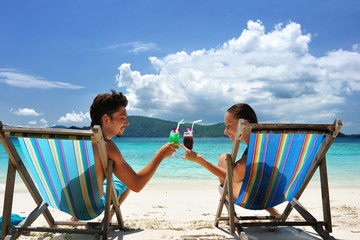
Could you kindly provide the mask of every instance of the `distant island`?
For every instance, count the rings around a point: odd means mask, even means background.
[[[153,118],[141,116],[127,116],[130,124],[126,129],[124,133],[124,137],[168,137],[170,131],[177,126],[177,122],[164,120]],[[227,137],[224,135],[225,123],[218,123],[217,124],[205,125],[195,124],[194,131],[197,137]],[[359,138],[360,134],[355,134],[347,135],[340,132],[338,135],[339,138]],[[180,131],[182,132],[186,131],[186,127],[191,128],[191,124],[181,124],[180,127]],[[68,129],[90,129],[90,126],[80,127],[72,126]],[[64,126],[54,126],[54,128],[67,128]]]
[[[171,130],[177,127],[177,122],[164,120],[153,118],[141,116],[128,116],[128,120],[130,124],[126,129],[124,133],[123,137],[168,137]],[[197,137],[227,137],[224,135],[225,123],[216,123],[218,124],[204,125],[194,124],[194,131]],[[186,131],[186,127],[191,128],[191,124],[187,123],[180,125],[180,131],[182,132]],[[90,129],[90,126],[80,127],[72,126],[68,129],[81,129],[85,130]],[[52,128],[66,128],[68,127],[57,125]]]

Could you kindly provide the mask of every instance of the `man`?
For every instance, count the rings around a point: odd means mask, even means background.
[[[107,93],[97,95],[94,100],[90,108],[91,126],[100,125],[104,139],[108,157],[114,161],[114,166],[113,173],[115,174],[114,181],[118,196],[120,196],[119,203],[121,204],[129,194],[130,190],[138,192],[145,186],[152,177],[160,164],[165,158],[172,156],[175,151],[180,147],[174,145],[180,143],[168,143],[162,146],[155,154],[151,161],[143,169],[136,173],[127,162],[126,162],[116,144],[110,138],[122,136],[125,129],[128,124],[126,107],[128,102],[125,96],[121,92],[117,93],[115,90],[111,90],[111,94]],[[105,176],[97,148],[95,143],[93,142],[95,158],[95,164],[97,176],[100,195],[103,195],[104,187],[103,187]]]

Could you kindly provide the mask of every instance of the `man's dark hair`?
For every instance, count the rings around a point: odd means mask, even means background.
[[[122,94],[122,92],[117,93],[115,90],[111,89],[111,94],[109,93],[103,93],[96,96],[90,108],[91,126],[92,127],[96,125],[98,125],[102,126],[102,117],[105,113],[106,114],[112,119],[112,117],[113,113],[117,112],[121,107],[126,107],[128,103],[126,96]]]
[[[258,123],[257,117],[255,112],[248,104],[244,103],[238,103],[229,108],[227,111],[235,115],[233,116],[238,119],[244,119],[249,121],[249,123]]]

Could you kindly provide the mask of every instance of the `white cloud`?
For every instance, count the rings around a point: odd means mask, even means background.
[[[40,118],[40,123],[42,127],[48,127],[48,121],[42,118],[41,120]]]
[[[40,119],[40,123],[43,124],[47,124],[48,122],[48,121],[44,119]]]
[[[150,50],[155,49],[157,46],[157,44],[150,42],[151,43],[146,43],[139,41],[133,41],[135,42],[131,42],[123,44],[118,44],[111,47],[112,48],[116,48],[121,46],[128,47],[128,46],[132,48],[132,49],[129,50],[129,52],[137,54],[138,53],[142,52],[146,52]]]
[[[31,125],[36,125],[37,123],[37,121],[29,121],[28,124]]]
[[[259,21],[249,21],[248,26],[238,38],[231,39],[218,48],[197,50],[190,53],[183,51],[168,55],[162,58],[150,57],[149,60],[158,74],[145,74],[132,70],[130,63],[123,63],[119,68],[119,73],[116,77],[119,86],[124,89],[129,101],[129,111],[135,114],[140,113],[167,119],[181,119],[186,115],[189,121],[200,118],[216,119],[221,120],[226,109],[237,102],[246,102],[253,106],[262,121],[275,121],[282,122],[291,121],[332,122],[341,110],[341,106],[345,103],[347,94],[360,91],[360,53],[341,50],[330,51],[324,56],[316,58],[309,53],[309,44],[311,40],[311,35],[302,33],[300,24],[291,22],[284,26],[279,24],[270,32],[266,32],[263,24]]]
[[[90,120],[90,116],[89,112],[84,113],[80,111],[81,112],[77,113],[74,111],[72,113],[68,113],[64,116],[60,117],[60,118],[58,121],[58,122],[63,124],[70,123],[80,123],[87,122]]]
[[[25,116],[39,116],[41,115],[34,110],[35,109],[24,108],[20,108],[17,110],[15,110],[11,108],[10,111],[12,113],[16,115]]]
[[[57,82],[49,81],[41,77],[20,73],[14,69],[4,68],[0,68],[0,83],[2,82],[8,85],[16,87],[29,88],[50,89],[54,88],[73,89],[80,89],[85,87],[81,86],[80,86],[62,82]]]
[[[354,44],[352,46],[352,51],[359,51],[360,49],[360,44],[358,43]]]

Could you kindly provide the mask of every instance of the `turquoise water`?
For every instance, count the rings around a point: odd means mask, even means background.
[[[327,157],[328,176],[330,187],[360,187],[360,138],[355,139],[336,139],[328,152]],[[180,158],[184,156],[184,150],[180,148],[173,156],[164,160],[155,174],[153,178],[152,182],[191,181],[195,182],[211,180],[217,180],[214,176],[197,164],[188,161]],[[115,138],[114,140],[125,158],[135,171],[141,170],[151,159],[159,148],[167,142],[167,138]],[[227,138],[194,138],[194,150],[204,156],[204,158],[217,165],[218,156],[222,153],[230,153],[232,146],[231,141]],[[3,191],[5,185],[8,157],[2,145],[0,145],[0,191]],[[318,186],[319,176],[317,172],[311,184]],[[244,144],[240,146],[240,153],[246,148]],[[21,182],[21,178],[17,177],[17,183]],[[17,149],[20,146],[16,145]]]

